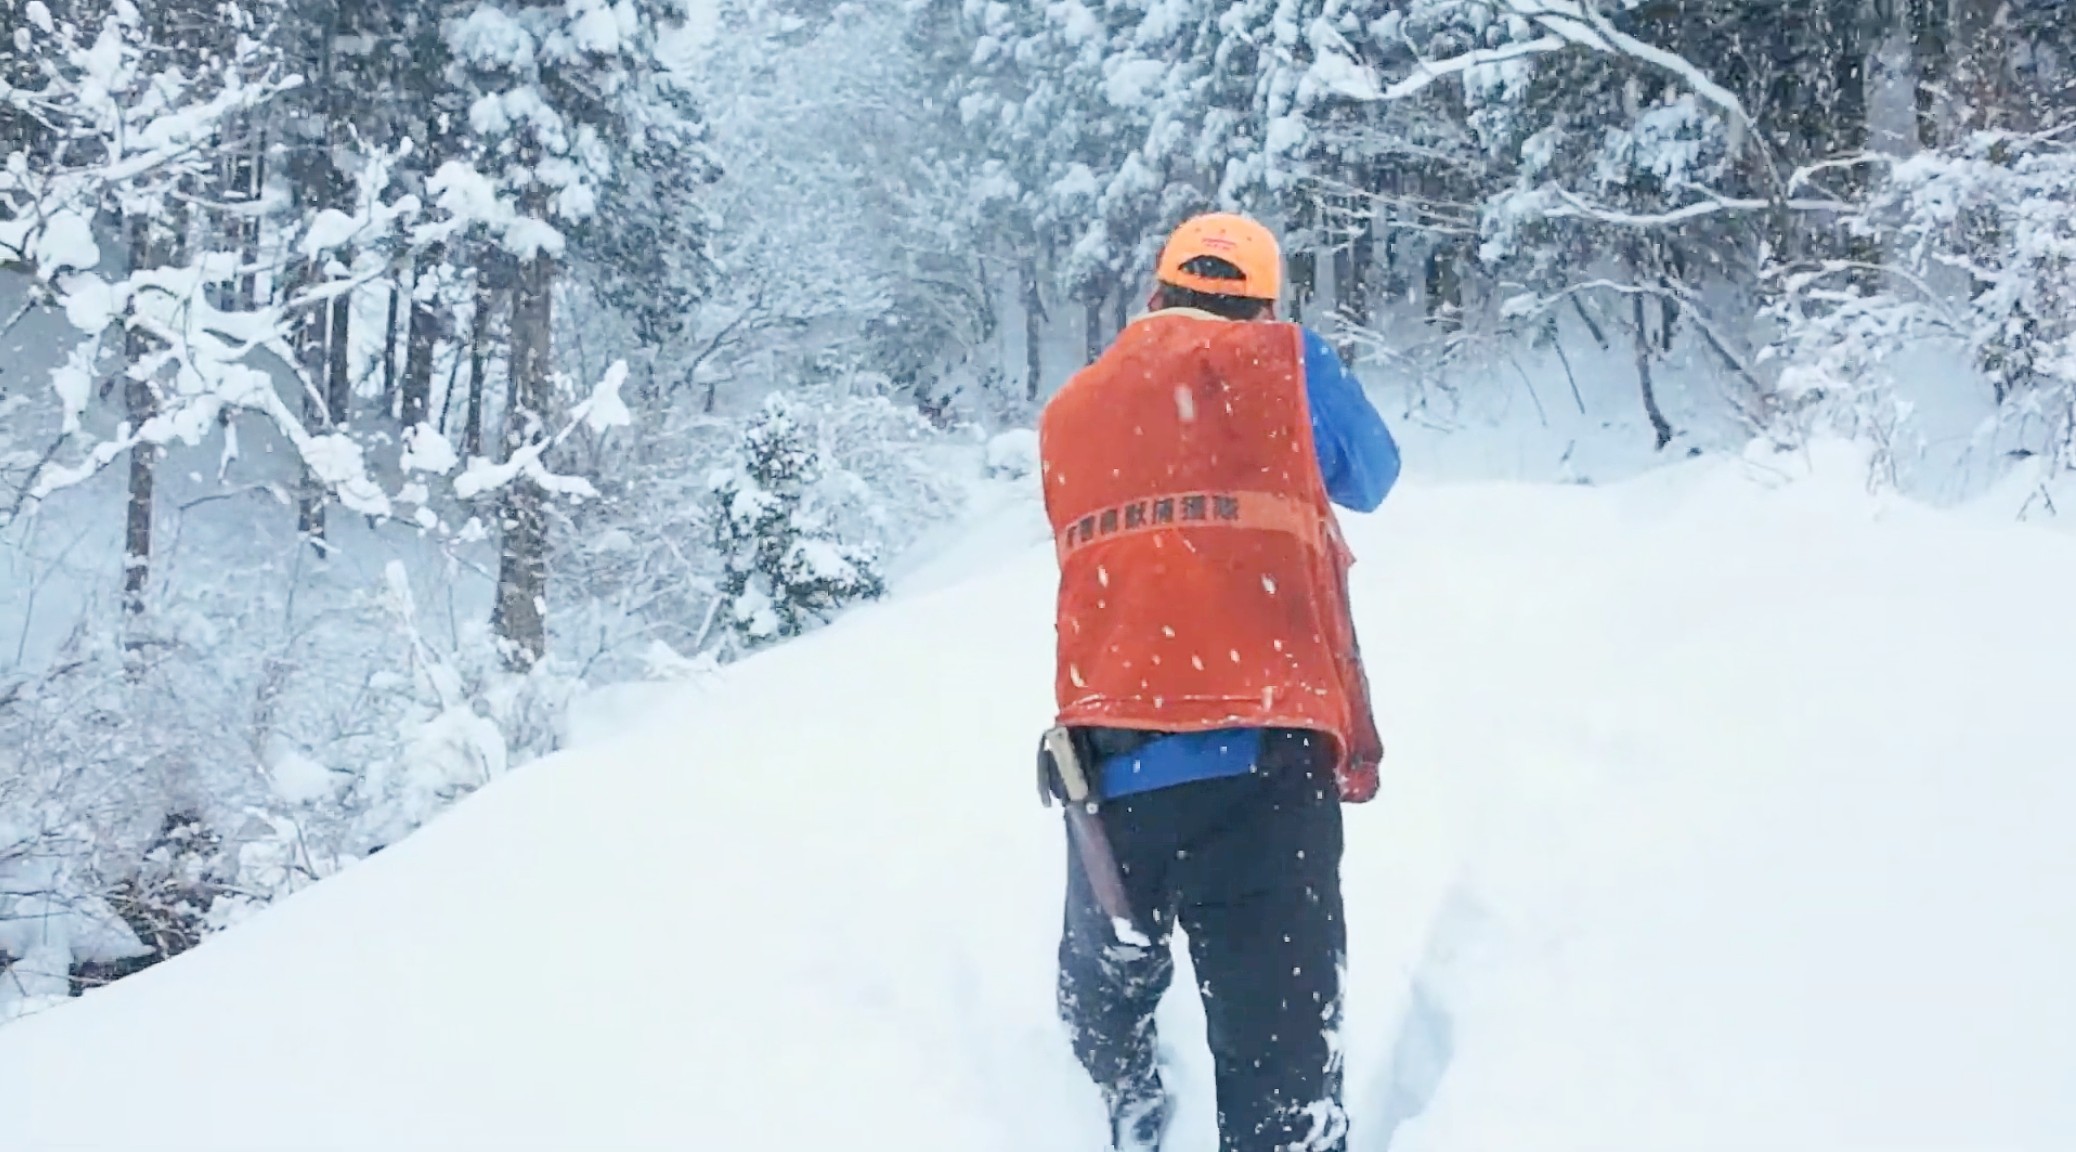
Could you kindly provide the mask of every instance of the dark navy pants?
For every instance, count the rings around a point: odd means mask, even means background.
[[[1343,1152],[1346,1146],[1340,1039],[1346,935],[1339,881],[1343,821],[1331,773],[1310,738],[1273,731],[1252,774],[1183,784],[1110,801],[1101,812],[1141,929],[1154,941],[1150,950],[1120,942],[1094,899],[1071,842],[1064,932],[1060,950],[1059,1003],[1077,1057],[1109,1099],[1144,1096],[1157,1082],[1154,1012],[1174,972],[1168,942],[1177,923],[1187,936],[1214,1059],[1222,1152]]]

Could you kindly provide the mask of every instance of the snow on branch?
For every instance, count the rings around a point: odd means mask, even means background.
[[[1590,0],[1509,0],[1510,4],[1525,15],[1533,15],[1528,9],[1536,8],[1552,10],[1558,18],[1574,17],[1587,23],[1605,39],[1612,52],[1640,60],[1677,75],[1699,96],[1720,108],[1742,127],[1748,130],[1754,127],[1754,122],[1736,95],[1715,82],[1696,65],[1677,54],[1646,43],[1617,30]]]
[[[132,378],[154,382],[158,413],[138,426],[124,426],[111,438],[91,446],[77,463],[62,465],[46,461],[26,487],[27,499],[37,503],[87,480],[137,445],[196,444],[213,431],[227,409],[259,412],[296,451],[313,474],[353,510],[375,516],[391,515],[391,501],[367,475],[361,448],[344,434],[313,434],[282,399],[272,371],[285,369],[307,393],[323,394],[300,366],[290,339],[297,316],[371,279],[376,273],[329,282],[282,303],[250,311],[226,311],[215,306],[207,289],[242,272],[237,260],[227,254],[203,253],[186,263],[144,267],[113,283],[90,271],[61,275],[49,288],[71,322],[86,338],[52,374],[67,436],[77,435],[91,394],[93,352],[112,324],[150,337],[155,351],[125,368]],[[271,370],[252,363],[263,352],[276,362]]]
[[[472,499],[502,487],[523,476],[548,492],[580,499],[598,497],[597,489],[584,478],[553,473],[543,462],[544,454],[563,443],[580,425],[598,432],[632,423],[632,416],[619,393],[629,373],[627,362],[620,359],[609,368],[591,395],[572,409],[568,423],[551,438],[537,440],[513,451],[509,459],[501,464],[476,457],[454,483],[455,494],[463,499]]]
[[[1679,76],[1699,97],[1719,107],[1742,128],[1749,129],[1754,123],[1737,96],[1711,79],[1702,69],[1679,55],[1644,42],[1619,30],[1588,0],[1506,0],[1506,8],[1546,30],[1546,34],[1532,40],[1469,52],[1441,60],[1420,60],[1411,74],[1383,90],[1382,100],[1406,99],[1438,80],[1487,65],[1554,52],[1574,44],[1605,54],[1631,58]]]
[[[1397,101],[1412,96],[1437,81],[1479,67],[1561,50],[1568,42],[1556,35],[1547,35],[1534,40],[1515,43],[1496,48],[1477,50],[1439,61],[1419,60],[1409,75],[1385,88],[1380,98],[1385,101]]]
[[[112,282],[96,271],[103,259],[90,223],[98,213],[114,207],[131,227],[156,229],[181,180],[205,172],[227,121],[298,85],[295,79],[274,79],[250,39],[219,67],[189,75],[176,67],[153,72],[144,65],[155,49],[135,19],[120,12],[103,21],[89,47],[74,26],[36,23],[45,39],[17,38],[44,81],[39,88],[0,91],[9,108],[31,115],[59,142],[52,161],[31,165],[25,152],[9,155],[0,171],[0,258],[28,272],[33,295],[54,303],[85,339],[51,373],[65,438],[78,437],[91,395],[95,353],[107,330],[116,326],[151,338],[151,351],[125,367],[132,379],[151,382],[157,395],[154,415],[86,448],[79,460],[61,466],[49,452],[23,489],[26,502],[40,501],[88,478],[139,444],[198,443],[228,407],[263,411],[351,508],[385,513],[389,504],[361,470],[359,449],[340,437],[312,437],[281,401],[268,372],[249,363],[262,350],[293,366],[282,307],[235,313],[216,309],[204,288],[239,274],[236,258],[208,251],[174,262],[150,244],[146,260]]]
[[[68,144],[90,143],[80,151],[94,158],[89,167],[58,171],[47,179],[47,190],[70,204],[93,203],[95,193],[117,190],[194,157],[216,141],[223,123],[301,85],[300,76],[277,77],[258,67],[259,44],[241,40],[237,54],[207,78],[221,87],[207,98],[188,102],[201,76],[190,79],[175,68],[148,75],[140,71],[146,46],[138,31],[113,14],[105,19],[92,46],[80,45],[70,24],[63,27],[41,54],[42,88],[0,88],[0,103],[34,119]],[[7,165],[18,181],[29,171],[21,156],[10,156]],[[10,186],[0,177],[0,192]]]
[[[300,251],[305,258],[314,260],[332,250],[392,234],[402,223],[416,216],[422,207],[417,196],[408,194],[386,203],[381,194],[390,186],[396,166],[414,152],[414,142],[407,136],[393,149],[374,149],[357,174],[355,211],[351,214],[335,209],[320,210],[302,236]]]

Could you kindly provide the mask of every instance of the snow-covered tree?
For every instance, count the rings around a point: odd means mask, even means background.
[[[714,501],[714,541],[723,559],[720,610],[732,632],[736,649],[745,652],[801,633],[847,605],[882,595],[885,587],[874,550],[837,539],[816,488],[825,476],[825,465],[811,435],[783,394],[774,393],[742,433],[739,462],[710,478]]]
[[[557,404],[552,353],[554,297],[563,266],[585,234],[618,236],[621,249],[641,233],[636,223],[609,223],[615,195],[628,198],[621,221],[669,219],[656,206],[638,207],[631,198],[666,190],[675,194],[712,164],[701,141],[703,130],[683,79],[658,56],[659,42],[676,25],[676,7],[654,0],[484,3],[451,23],[446,34],[457,81],[468,90],[469,159],[450,161],[430,184],[452,231],[476,231],[491,238],[514,263],[510,331],[511,384],[500,451],[508,459],[536,449],[550,434]],[[548,523],[545,492],[531,478],[519,477],[503,490],[497,519],[502,541],[495,623],[516,668],[531,667],[547,650]]]
[[[390,501],[366,478],[358,445],[294,414],[275,388],[263,358],[296,364],[291,335],[331,297],[314,289],[248,309],[232,286],[249,274],[238,253],[212,249],[192,213],[235,122],[294,85],[265,46],[249,36],[250,18],[235,5],[213,6],[221,34],[198,37],[190,26],[201,13],[169,5],[141,11],[119,1],[90,25],[56,21],[40,4],[14,40],[35,62],[36,87],[11,87],[4,93],[10,108],[39,124],[46,154],[13,153],[0,179],[0,258],[30,274],[30,302],[60,308],[85,339],[53,374],[55,442],[12,504],[14,511],[82,481],[127,454],[130,480],[125,593],[132,617],[142,614],[151,561],[155,463],[168,443],[197,444],[238,410],[254,410],[295,449],[317,481],[362,513],[387,514]],[[314,255],[405,209],[369,195],[356,214],[334,211],[310,247]],[[95,400],[92,380],[104,356],[120,356],[123,411],[112,430],[89,419]],[[104,275],[98,221],[112,220],[123,248],[123,271],[113,280]],[[322,380],[304,376],[305,395],[322,390]],[[122,333],[119,350],[107,338]]]

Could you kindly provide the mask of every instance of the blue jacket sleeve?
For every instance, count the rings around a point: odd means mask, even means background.
[[[1305,380],[1317,454],[1329,497],[1337,504],[1363,513],[1376,509],[1396,483],[1401,469],[1400,453],[1394,438],[1352,374],[1348,372],[1331,346],[1317,333],[1303,328]]]

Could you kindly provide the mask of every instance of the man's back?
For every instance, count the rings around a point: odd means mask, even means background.
[[[1073,458],[1082,476],[1048,476],[1048,507],[1076,499],[1077,480],[1119,493],[1185,488],[1306,490],[1323,507],[1326,501],[1366,511],[1377,507],[1397,478],[1400,458],[1389,431],[1323,338],[1296,325],[1234,322],[1186,308],[1154,312],[1130,324],[1103,357],[1065,386],[1047,407],[1048,459]],[[1243,612],[1261,622],[1271,638],[1315,630],[1302,580],[1260,580],[1279,565],[1269,557],[1236,548],[1173,561],[1253,572],[1252,596],[1243,602],[1190,596],[1191,581],[1163,578],[1143,608],[1129,604],[1142,587],[1119,565],[1104,564],[1108,627],[1122,631],[1124,646],[1137,649],[1131,634],[1152,625],[1201,635],[1195,621]],[[1102,794],[1113,797],[1247,772],[1260,754],[1260,731],[1272,718],[1205,727],[1200,711],[1167,725],[1169,734],[1109,743],[1099,777]],[[1211,672],[1227,695],[1253,696],[1300,686],[1303,679],[1286,666],[1260,665],[1261,676],[1241,683],[1227,659]],[[1081,497],[1094,511],[1089,527],[1101,540],[1107,499]],[[1116,663],[1107,669],[1129,689],[1144,682],[1133,669]],[[1085,691],[1104,674],[1100,667],[1079,669]],[[1081,618],[1063,581],[1061,613]],[[1084,441],[1071,452],[1059,445],[1061,435]],[[1116,529],[1130,529],[1128,507],[1117,516]],[[1077,670],[1063,661],[1059,675],[1069,679]],[[1304,724],[1306,717],[1287,715],[1276,720]],[[1231,649],[1212,645],[1214,655],[1230,656]]]
[[[1109,352],[1061,391],[1040,421],[1047,512],[1060,527],[1058,692],[1061,724],[1168,733],[1233,728],[1297,727],[1318,730],[1346,744],[1352,723],[1342,655],[1348,630],[1338,583],[1339,539],[1318,466],[1304,392],[1301,332],[1293,325],[1234,323],[1187,313],[1157,313],[1130,326]]]
[[[1130,324],[1098,361],[1077,375],[1048,403],[1040,422],[1041,455],[1052,461],[1067,457],[1099,464],[1106,475],[1047,475],[1047,500],[1072,499],[1088,489],[1271,488],[1284,492],[1318,486],[1318,470],[1312,461],[1311,426],[1303,399],[1303,358],[1299,329],[1291,325],[1234,323],[1183,310],[1153,313]]]
[[[1397,450],[1376,412],[1321,338],[1273,318],[1283,274],[1277,241],[1259,222],[1216,212],[1184,222],[1162,248],[1151,309],[1049,404],[1040,427],[1046,502],[1060,557],[1056,730],[1047,737],[1050,788],[1073,802],[1058,1000],[1076,1055],[1105,1097],[1116,1149],[1156,1150],[1170,1109],[1159,1066],[1155,1013],[1172,976],[1171,930],[1187,932],[1215,1061],[1222,1152],[1346,1152],[1339,1041],[1346,935],[1340,891],[1341,805],[1373,795],[1380,753],[1347,599],[1347,563],[1333,505],[1373,510],[1398,476]],[[1093,804],[1079,768],[1095,764]]]

